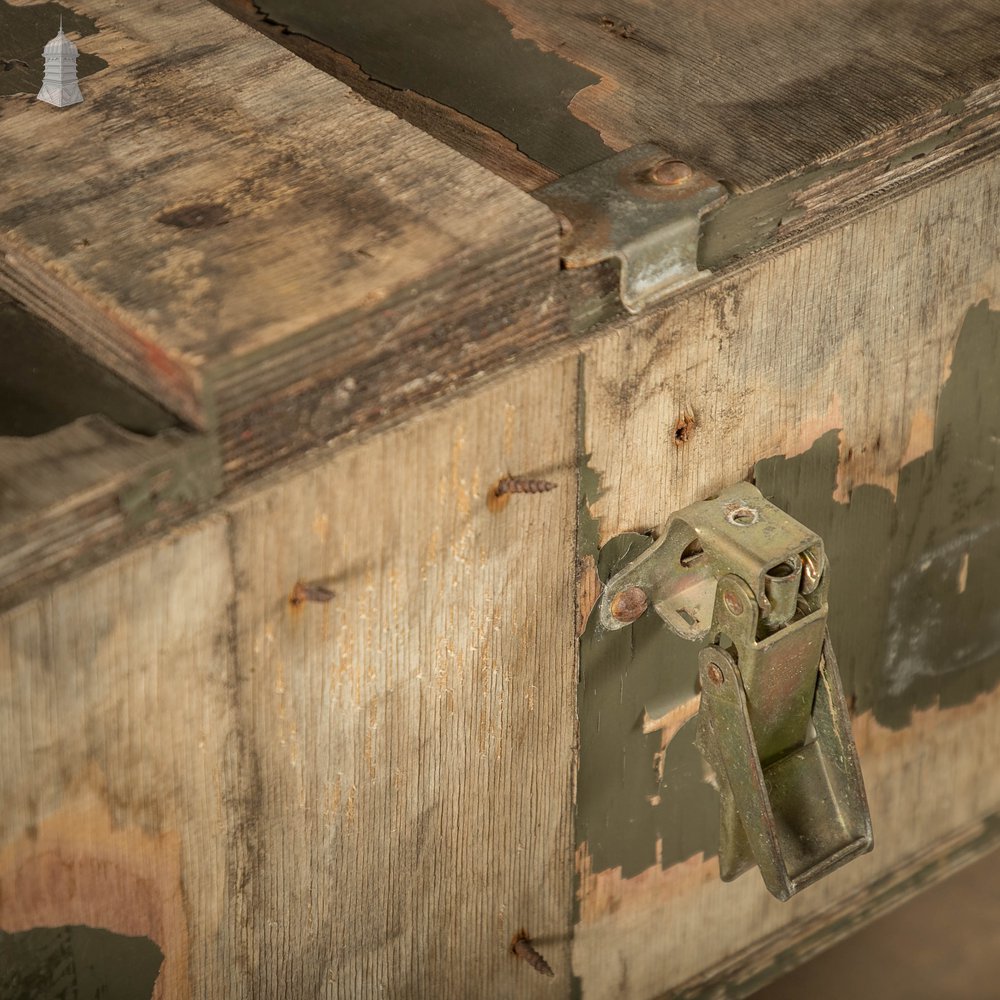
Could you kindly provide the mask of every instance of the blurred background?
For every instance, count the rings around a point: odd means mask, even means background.
[[[995,1000],[1000,997],[1000,852],[995,852],[864,927],[862,930],[753,995],[753,1000],[958,1000]]]

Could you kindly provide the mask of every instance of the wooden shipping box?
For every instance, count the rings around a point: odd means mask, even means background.
[[[55,32],[59,10],[79,48],[83,104],[56,111],[16,85],[0,90],[0,389],[0,858],[0,992],[24,981],[30,929],[84,925],[153,942],[162,954],[154,997],[739,997],[1000,841],[1000,614],[988,571],[1000,551],[1000,8],[987,0],[744,4],[622,0],[608,10],[575,0],[346,0],[324,14],[305,2],[80,0],[71,8],[1,0],[0,56],[26,58]],[[719,799],[693,740],[699,703],[690,657],[651,614],[611,636],[591,614],[609,572],[679,509],[745,480],[822,537],[829,555],[831,626],[870,802],[876,849],[783,903],[769,895],[755,869],[727,884],[719,879]],[[563,267],[570,227],[545,199],[549,184],[648,142],[725,186],[729,199],[701,220],[698,280],[630,313],[621,306],[617,263]],[[555,489],[494,500],[507,474],[552,482]],[[550,979],[511,952],[523,932],[553,970]],[[41,969],[81,977],[63,940]]]

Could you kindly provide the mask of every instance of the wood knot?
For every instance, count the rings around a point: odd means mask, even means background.
[[[170,210],[165,209],[156,216],[156,221],[162,224],[185,229],[203,229],[221,226],[229,221],[229,210],[224,204],[212,202],[187,204]]]

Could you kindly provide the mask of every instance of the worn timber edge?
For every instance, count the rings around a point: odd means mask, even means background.
[[[344,356],[336,350],[328,327],[305,331],[281,345],[217,366],[208,398],[212,424],[195,447],[207,478],[198,503],[166,504],[140,526],[134,518],[116,517],[114,531],[80,532],[81,542],[37,567],[13,589],[0,587],[0,606],[9,606],[32,595],[57,575],[61,578],[81,572],[128,544],[137,543],[204,510],[212,498],[252,484],[264,473],[279,472],[292,462],[323,459],[334,449],[390,429],[418,413],[483,388],[525,364],[557,356],[627,319],[617,299],[618,275],[612,266],[561,272],[549,288],[511,290],[518,320],[510,333],[510,315],[491,312],[488,305],[479,313],[479,336],[473,340],[434,319],[435,290],[410,293],[388,303],[376,317],[346,316],[343,331],[365,321],[384,348],[370,357]],[[755,239],[744,239],[735,256],[717,250],[717,270],[709,281],[685,290],[648,313],[662,315],[690,296],[709,294],[717,284],[835,228],[1000,153],[1000,87],[990,86],[954,106],[918,120],[796,180],[728,202],[726,216],[711,220],[706,241],[711,252],[714,227],[722,222]],[[269,391],[257,379],[275,364],[287,365],[294,375],[280,391]],[[399,309],[412,310],[414,321],[404,350],[398,350],[393,317]],[[227,416],[220,420],[212,395],[225,396]],[[722,233],[715,246],[732,248],[733,242]],[[750,209],[742,220],[734,213],[744,201]],[[65,518],[76,517],[71,503],[62,508]],[[465,340],[455,351],[454,336]]]
[[[227,483],[241,482],[271,466],[279,466],[310,448],[327,444],[340,435],[380,429],[411,415],[419,406],[506,374],[511,368],[570,346],[582,336],[596,336],[627,318],[617,297],[618,279],[614,266],[553,272],[549,284],[523,285],[521,263],[516,258],[492,264],[454,300],[455,316],[441,317],[438,289],[411,290],[385,303],[380,313],[346,315],[336,325],[304,330],[279,344],[203,370]],[[981,89],[966,99],[915,119],[801,175],[731,200],[706,221],[698,264],[715,272],[709,282],[686,289],[647,313],[663,312],[689,296],[705,294],[714,284],[834,228],[1000,152],[1000,82]],[[361,328],[377,349],[345,353],[342,346],[351,328]],[[276,365],[284,372],[280,383],[271,377]],[[496,296],[482,297],[483,287],[495,288]],[[398,325],[400,311],[408,315],[405,327]]]
[[[101,416],[87,416],[45,434],[24,438],[0,437],[0,608],[12,607],[50,580],[117,554],[124,540],[143,538],[198,510],[219,491],[219,473],[210,441],[202,436],[172,428],[152,437],[129,433]]]
[[[991,813],[948,839],[938,842],[872,882],[860,899],[856,896],[849,897],[797,924],[778,940],[767,941],[744,950],[709,972],[661,995],[660,1000],[742,1000],[782,975],[854,933],[875,919],[1000,847],[1000,813]]]

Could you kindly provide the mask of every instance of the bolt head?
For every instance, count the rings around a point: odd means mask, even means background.
[[[648,597],[640,587],[630,587],[618,593],[612,598],[610,608],[612,617],[616,620],[623,623],[631,623],[637,620],[646,610],[648,606]]]
[[[691,167],[682,161],[665,159],[653,166],[648,175],[652,183],[662,186],[673,186],[683,184],[690,180],[693,175],[693,171]]]
[[[706,669],[706,675],[712,684],[718,686],[724,684],[724,676],[722,670],[714,663],[710,663]]]
[[[736,591],[730,590],[726,590],[723,595],[723,602],[728,611],[735,616],[739,616],[743,614],[745,607],[743,599]]]

